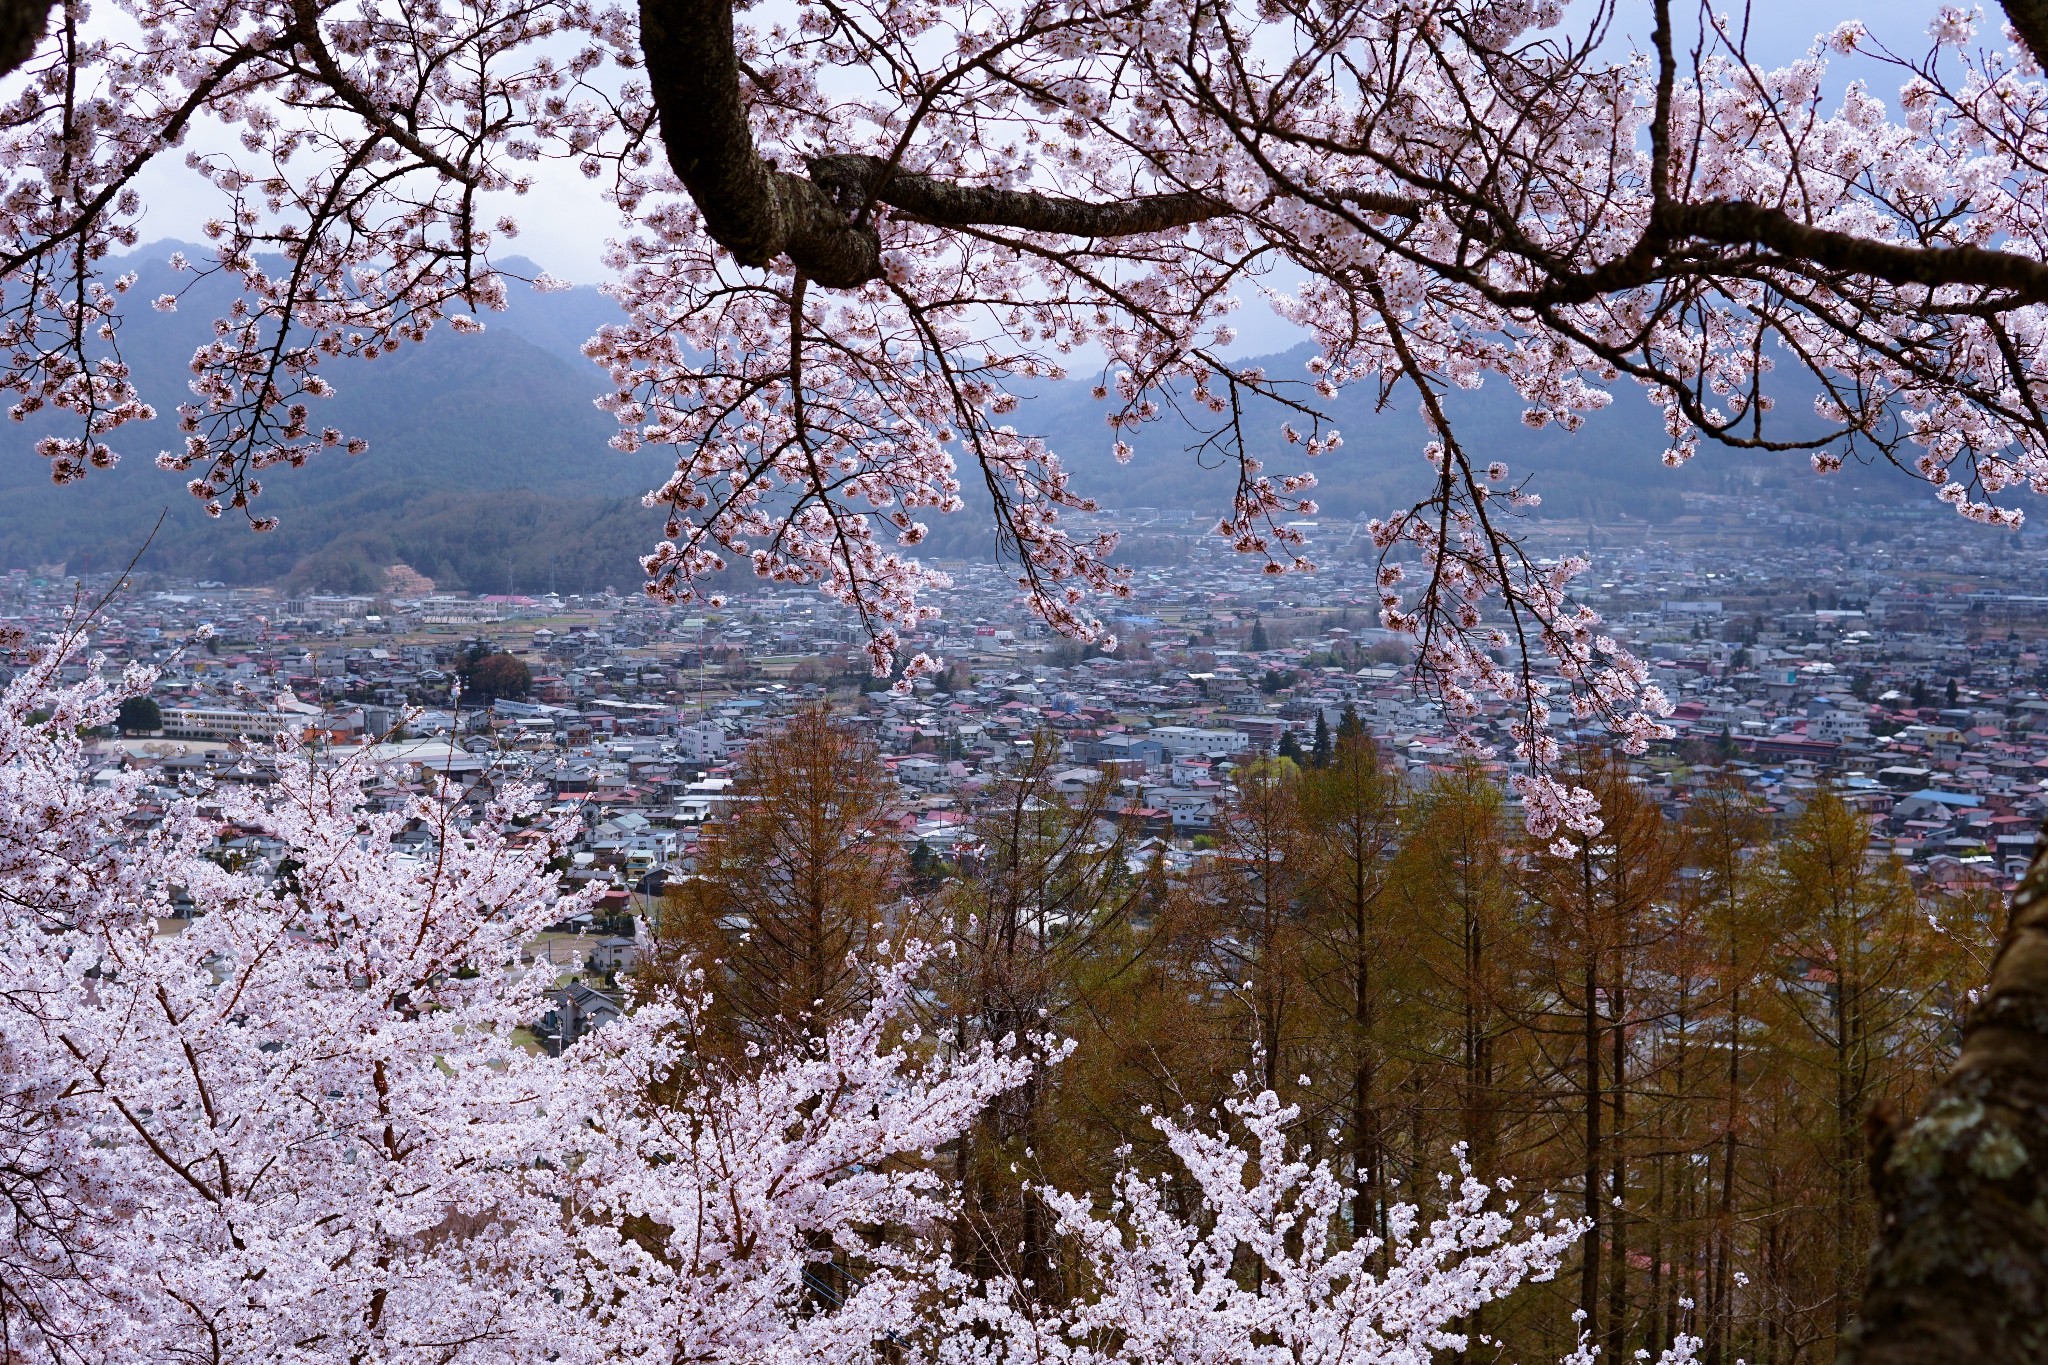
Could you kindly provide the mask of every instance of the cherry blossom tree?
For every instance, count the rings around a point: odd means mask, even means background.
[[[1291,1362],[1342,1365],[1418,1365],[1485,1345],[1457,1325],[1468,1315],[1529,1282],[1549,1280],[1586,1227],[1542,1206],[1527,1212],[1470,1172],[1442,1177],[1443,1215],[1425,1223],[1414,1204],[1393,1205],[1386,1236],[1341,1237],[1354,1193],[1325,1161],[1309,1162],[1293,1129],[1300,1114],[1269,1091],[1230,1102],[1227,1117],[1244,1132],[1240,1139],[1162,1117],[1154,1121],[1199,1194],[1202,1216],[1190,1220],[1159,1181],[1126,1174],[1107,1215],[1083,1199],[1050,1191],[1061,1234],[1077,1243],[1095,1292],[1063,1312],[1046,1315],[1026,1303],[990,1298],[968,1301],[963,1316],[993,1333],[1012,1359],[1068,1361],[1073,1365],[1269,1365]],[[1692,1365],[1699,1342],[1683,1335],[1661,1358],[1660,1365]],[[1582,1342],[1579,1359],[1598,1350]]]
[[[123,688],[54,682],[76,639],[35,651],[0,703],[0,1073],[6,1079],[0,1174],[14,1218],[0,1245],[0,1325],[21,1360],[615,1360],[620,1346],[707,1361],[866,1357],[910,1316],[938,1246],[899,1250],[876,1230],[922,1226],[943,1217],[942,1191],[915,1156],[949,1140],[1029,1065],[993,1051],[919,1061],[897,1025],[920,955],[878,966],[877,1007],[803,1053],[769,1058],[755,1074],[718,1076],[694,1067],[689,1045],[701,999],[652,1001],[562,1059],[528,1055],[513,1033],[540,1013],[554,973],[524,970],[519,948],[541,926],[577,909],[546,869],[570,829],[537,816],[532,793],[513,790],[473,808],[450,786],[382,813],[365,806],[362,760],[322,765],[285,745],[274,784],[190,793],[147,832],[132,828],[141,774],[89,781],[78,733],[109,720]],[[803,1314],[807,1262],[856,1255],[875,1271],[831,1318]],[[205,855],[223,826],[270,842],[276,867],[231,870]],[[432,834],[430,857],[409,857],[394,838],[410,826]]]
[[[567,831],[536,823],[541,857],[515,843],[512,825],[532,816],[530,794],[470,812],[450,790],[381,814],[366,809],[359,765],[318,766],[287,746],[270,800],[236,785],[175,801],[154,829],[134,830],[141,774],[89,781],[78,733],[108,720],[122,690],[88,681],[59,689],[55,671],[76,653],[76,635],[36,651],[0,701],[0,819],[6,819],[0,1021],[18,1163],[50,1214],[17,1223],[9,1240],[8,1346],[28,1358],[346,1358],[368,1340],[381,1355],[436,1342],[446,1356],[499,1355],[540,1329],[547,1314],[521,1289],[551,1248],[549,1191],[519,1170],[508,1136],[531,1128],[512,1028],[533,1012],[540,978],[516,971],[518,943],[564,908],[541,861]],[[279,876],[232,870],[205,856],[224,824],[275,844]],[[393,836],[416,821],[436,836],[432,862],[403,859]],[[447,1277],[474,1279],[479,1294],[448,1296]],[[160,923],[183,910],[191,921],[168,933]]]
[[[1032,1062],[987,1044],[952,1057],[934,1057],[904,1021],[926,952],[913,944],[899,959],[877,966],[873,1003],[861,1017],[832,1026],[813,1046],[769,1052],[756,1072],[731,1073],[701,1061],[693,1045],[703,998],[649,1002],[567,1054],[571,1065],[546,1107],[581,1114],[594,1132],[568,1185],[576,1291],[566,1303],[583,1356],[614,1360],[623,1344],[653,1359],[723,1361],[887,1361],[928,1316],[934,1292],[950,1280],[949,1189],[936,1172],[936,1150],[961,1135],[988,1102],[1022,1082]]]
[[[1658,736],[1666,699],[1570,589],[1582,562],[1537,563],[1521,550],[1515,520],[1537,496],[1505,462],[1460,440],[1443,395],[1493,379],[1516,386],[1531,424],[1578,427],[1616,400],[1658,404],[1675,464],[1707,444],[1807,455],[1824,472],[1857,455],[1900,461],[1971,519],[2016,525],[2010,490],[2048,485],[2034,372],[2045,274],[2033,212],[2044,140],[2036,7],[2016,6],[2007,43],[1962,9],[1941,9],[1924,56],[1900,55],[1852,22],[1783,68],[1758,68],[1731,19],[1601,4],[1570,22],[1555,4],[1345,3],[1334,8],[1147,0],[804,0],[748,25],[727,0],[474,0],[415,7],[294,0],[128,0],[98,20],[70,0],[16,68],[0,125],[10,173],[0,224],[0,335],[17,416],[54,409],[70,426],[40,443],[60,482],[114,462],[119,429],[152,418],[119,353],[126,289],[98,263],[135,238],[143,170],[214,129],[235,135],[229,150],[182,152],[191,174],[220,194],[212,258],[180,265],[235,276],[242,296],[195,355],[179,445],[159,456],[211,510],[269,526],[257,503],[267,471],[361,444],[313,415],[337,357],[375,357],[502,306],[511,280],[493,263],[541,159],[565,159],[593,179],[621,216],[611,260],[626,318],[591,341],[623,445],[672,451],[677,471],[649,500],[668,511],[667,537],[647,558],[650,592],[681,597],[737,556],[766,577],[814,584],[860,611],[883,670],[935,578],[914,556],[930,515],[959,510],[964,479],[981,483],[1035,609],[1064,633],[1104,638],[1090,601],[1124,591],[1110,538],[1070,534],[1062,515],[1093,506],[1046,443],[1014,425],[1021,390],[1095,356],[1114,452],[1170,405],[1205,421],[1242,476],[1217,532],[1277,573],[1313,567],[1292,516],[1313,511],[1311,463],[1339,446],[1317,404],[1349,384],[1420,406],[1432,429],[1430,495],[1377,521],[1384,620],[1416,637],[1424,676],[1474,749],[1479,706],[1505,699],[1532,827],[1548,834],[1597,828],[1591,797],[1554,779],[1550,672],[1575,714],[1603,719],[1631,751]],[[1277,376],[1227,359],[1228,315],[1279,261],[1309,278],[1270,302],[1320,343],[1306,374]],[[1268,473],[1250,414],[1278,404],[1302,468]],[[1901,81],[1895,114],[1860,77],[1832,104],[1822,96],[1835,54]]]
[[[82,1],[0,0],[0,66],[13,71],[0,112],[0,376],[20,416],[56,414],[67,425],[40,444],[58,481],[87,479],[148,427],[119,346],[130,280],[102,263],[137,237],[142,172],[168,155],[221,197],[209,258],[179,264],[232,276],[241,296],[196,354],[177,444],[157,457],[212,511],[271,526],[257,502],[270,471],[361,446],[313,414],[339,361],[421,343],[440,322],[473,330],[515,282],[495,262],[540,160],[558,158],[590,175],[622,218],[611,259],[626,319],[592,339],[621,445],[672,452],[676,472],[649,497],[669,521],[647,560],[650,592],[680,598],[735,558],[771,579],[813,584],[859,611],[884,669],[936,577],[914,558],[927,524],[978,480],[1036,610],[1069,635],[1105,636],[1090,602],[1125,590],[1108,538],[1072,534],[1064,518],[1092,505],[1045,442],[1015,425],[1022,391],[1094,356],[1112,450],[1171,406],[1203,418],[1242,474],[1217,533],[1277,574],[1313,567],[1290,518],[1313,511],[1311,464],[1340,447],[1317,403],[1349,384],[1422,408],[1432,491],[1378,520],[1383,620],[1415,637],[1424,676],[1475,749],[1479,707],[1505,700],[1531,826],[1562,844],[1598,829],[1592,797],[1556,778],[1551,702],[1605,721],[1628,751],[1656,737],[1666,700],[1570,589],[1584,562],[1536,562],[1515,531],[1535,492],[1505,461],[1462,440],[1443,403],[1450,388],[1512,383],[1532,425],[1582,426],[1616,401],[1656,404],[1674,464],[1711,445],[1804,457],[1824,473],[1857,456],[1896,461],[1971,520],[2015,526],[2014,492],[2048,488],[2042,372],[2048,6],[2010,0],[2003,32],[1975,10],[1940,7],[1923,40],[1845,25],[1781,68],[1751,62],[1738,23],[1709,11],[1443,0],[926,0],[803,0],[741,20],[730,0],[431,0],[125,0],[98,17]],[[2039,892],[2030,892],[1956,1081],[1954,1122],[1903,1142],[1867,1361],[1946,1352],[1939,1309],[1977,1302],[1980,1324],[2048,1323],[2048,1229],[1991,1211],[2032,1206],[2035,1159],[1970,1164],[1992,1130],[1971,1106],[2014,1098],[1998,1122],[2024,1153],[2047,1150],[2048,1033]],[[1308,280],[1272,303],[1319,342],[1307,374],[1277,376],[1227,359],[1230,311],[1282,260]],[[1268,472],[1250,414],[1277,403],[1302,467]],[[1897,84],[1828,91],[1831,60]]]

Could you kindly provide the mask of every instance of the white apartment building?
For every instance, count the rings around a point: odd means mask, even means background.
[[[727,736],[723,728],[709,721],[680,726],[676,732],[676,745],[678,753],[691,762],[706,763],[725,758],[727,751]]]
[[[1245,751],[1252,746],[1245,735],[1235,730],[1210,730],[1187,726],[1161,726],[1144,732],[1144,737],[1159,742],[1169,757],[1192,756],[1221,758]]]
[[[271,712],[247,712],[223,708],[180,706],[163,709],[162,714],[163,730],[166,738],[229,740],[240,738],[269,739],[281,731],[295,729],[296,719]]]

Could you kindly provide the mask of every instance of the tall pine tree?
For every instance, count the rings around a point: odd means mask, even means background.
[[[1354,704],[1347,702],[1341,715],[1336,733],[1336,750],[1342,753],[1347,747],[1366,740],[1366,731]]]

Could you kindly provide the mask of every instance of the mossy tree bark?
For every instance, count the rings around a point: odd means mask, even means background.
[[[1993,976],[1970,1019],[1959,1058],[1921,1119],[1899,1132],[1881,1118],[1871,1121],[1872,1168],[1881,1218],[1861,1312],[1844,1337],[1841,1365],[2034,1365],[2048,1359],[2048,847],[2043,847],[2017,890]]]

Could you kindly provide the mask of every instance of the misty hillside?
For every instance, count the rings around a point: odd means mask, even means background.
[[[188,358],[230,296],[227,281],[207,280],[191,290],[173,315],[135,306],[126,316],[119,340],[137,387],[164,417],[113,434],[123,464],[66,488],[54,487],[32,444],[50,425],[12,424],[0,434],[0,564],[15,566],[64,561],[73,569],[126,562],[165,508],[165,524],[143,561],[145,568],[233,582],[289,582],[312,588],[365,588],[384,564],[405,560],[447,584],[485,592],[630,584],[659,519],[638,506],[639,495],[662,479],[667,464],[658,454],[624,455],[606,446],[615,424],[591,405],[603,375],[577,355],[569,334],[587,335],[613,306],[590,288],[547,297],[518,290],[507,314],[491,316],[484,334],[465,338],[439,328],[427,343],[369,362],[336,362],[325,370],[339,392],[317,406],[315,421],[368,439],[365,455],[319,452],[300,470],[278,470],[264,480],[263,509],[282,518],[278,531],[257,536],[231,514],[214,523],[185,491],[182,478],[154,468],[153,455],[176,440],[174,407],[187,399]],[[175,243],[140,250],[129,262],[141,277],[129,297],[139,302],[191,282],[164,264]]]
[[[59,489],[32,445],[49,425],[11,424],[0,432],[0,567],[66,562],[72,571],[127,562],[162,511],[166,517],[142,567],[185,576],[317,590],[367,590],[388,563],[408,562],[446,587],[482,592],[572,591],[638,582],[637,558],[658,538],[659,517],[637,503],[669,470],[658,452],[626,456],[607,447],[614,423],[591,404],[605,380],[577,351],[583,339],[617,311],[594,287],[541,295],[515,285],[508,313],[488,316],[486,333],[467,338],[439,328],[427,343],[371,362],[335,362],[323,370],[339,393],[316,408],[315,421],[369,439],[366,455],[317,454],[303,470],[278,470],[264,481],[263,509],[282,518],[280,530],[259,536],[231,515],[215,523],[152,456],[177,440],[173,416],[114,434],[123,465]],[[1664,444],[1658,412],[1630,388],[1577,434],[1525,428],[1512,387],[1496,382],[1449,400],[1469,450],[1536,473],[1546,515],[1664,520],[1682,508],[1681,493],[1722,488],[1738,470],[1726,453],[1710,451],[1682,471],[1665,470],[1655,457]],[[1236,470],[1214,453],[1190,454],[1206,433],[1172,413],[1137,432],[1130,464],[1113,461],[1105,406],[1082,379],[1040,387],[1011,421],[1050,440],[1075,472],[1077,485],[1109,508],[1142,506],[1214,513],[1228,507]],[[1425,487],[1424,432],[1412,391],[1398,391],[1382,412],[1365,385],[1326,405],[1346,444],[1312,464],[1280,439],[1281,410],[1252,404],[1245,427],[1254,451],[1275,474],[1313,467],[1324,515],[1347,518],[1409,501]],[[192,287],[175,314],[132,308],[120,340],[139,391],[165,415],[186,399],[187,360],[231,295],[225,280]],[[163,264],[177,244],[157,243],[121,263],[141,276],[129,298],[140,301],[191,283]],[[929,552],[942,556],[986,553],[987,523],[972,512],[935,524]],[[1304,376],[1305,346],[1265,362],[1275,377]],[[968,474],[969,503],[985,508],[986,496]]]

